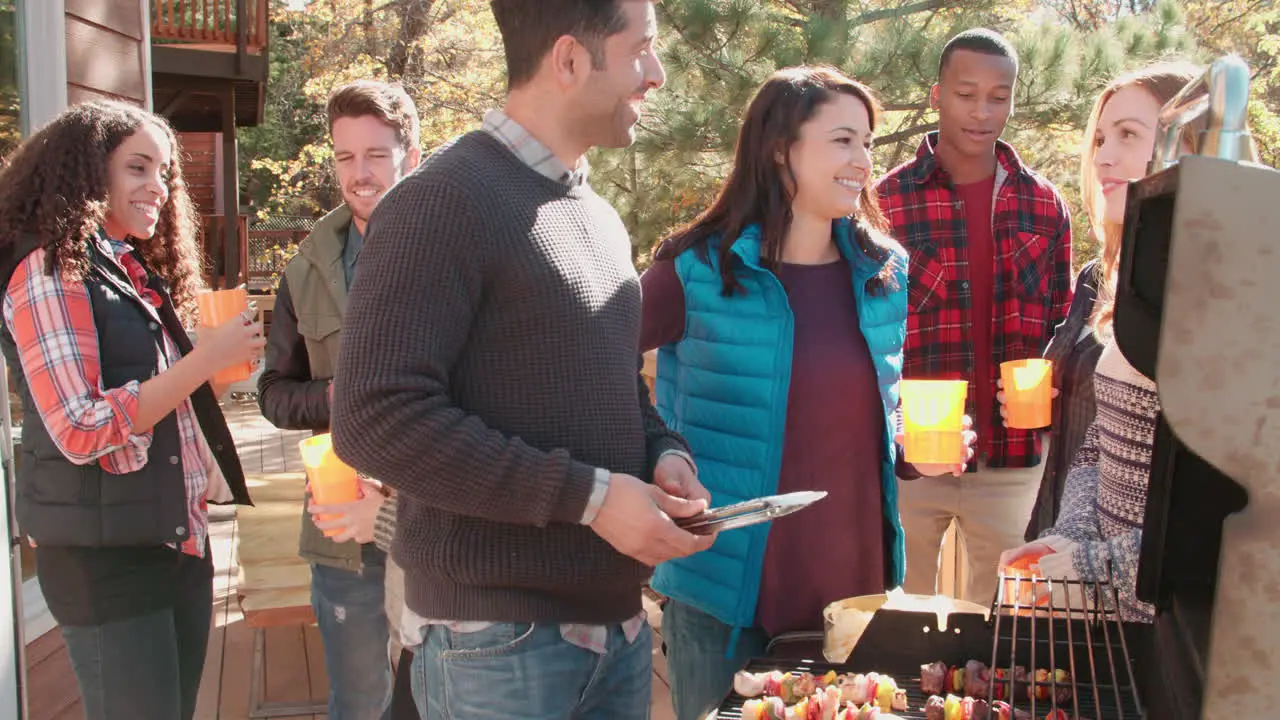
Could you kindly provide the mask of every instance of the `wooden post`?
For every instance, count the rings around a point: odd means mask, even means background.
[[[236,64],[235,69],[238,76],[243,74],[245,57],[247,50],[248,26],[249,21],[248,0],[237,0],[236,8]]]
[[[241,268],[239,226],[238,158],[234,88],[229,83],[223,97],[222,110],[222,180],[223,184],[222,205],[224,239],[223,250],[225,254],[224,273],[225,287],[237,287],[241,282]]]
[[[259,0],[256,6],[256,11],[258,23],[256,36],[257,40],[257,45],[260,49],[261,54],[266,58],[268,54],[269,43],[268,22],[269,8],[266,0]]]

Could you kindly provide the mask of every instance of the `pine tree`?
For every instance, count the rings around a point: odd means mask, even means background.
[[[1249,64],[1251,76],[1249,124],[1263,163],[1272,167],[1280,167],[1280,6],[1273,0],[1186,0],[1188,26],[1193,28],[1201,44],[1214,56],[1229,53],[1240,53]]]
[[[1280,11],[1273,0],[664,0],[658,4],[662,58],[668,73],[668,86],[652,94],[636,145],[626,151],[604,150],[592,153],[592,184],[616,204],[632,232],[637,258],[644,264],[654,243],[710,204],[728,168],[742,110],[759,84],[776,69],[803,63],[830,63],[874,88],[887,110],[874,153],[880,172],[912,157],[923,133],[937,126],[927,100],[945,40],[963,29],[985,25],[1008,35],[1022,58],[1015,113],[1005,134],[1027,163],[1054,181],[1078,213],[1078,161],[1085,118],[1100,87],[1117,74],[1168,54],[1205,61],[1226,51],[1242,52],[1255,72],[1250,120],[1265,163],[1280,164]],[[310,0],[304,12],[286,10],[283,0],[273,0],[272,76],[268,91],[267,123],[246,132],[241,155],[255,207],[263,211],[319,213],[337,202],[329,168],[322,101],[333,86],[357,77],[402,80],[419,103],[425,151],[478,124],[483,110],[502,103],[502,48],[486,0]],[[1077,260],[1093,255],[1082,218],[1077,215]]]
[[[487,0],[396,0],[376,3],[371,0],[312,0],[301,10],[291,9],[281,0],[272,0],[271,72],[264,124],[246,130],[242,137],[242,171],[257,214],[321,215],[341,201],[334,183],[325,110],[326,98],[334,88],[358,78],[400,82],[417,103],[421,124],[421,143],[426,153],[478,124],[484,110],[501,105],[503,68],[501,43]]]
[[[667,87],[652,95],[637,144],[625,152],[601,151],[592,156],[594,185],[620,209],[631,230],[639,263],[644,264],[654,243],[709,205],[729,167],[740,116],[756,87],[777,68],[806,63],[830,63],[873,88],[888,111],[878,135],[875,157],[881,171],[912,157],[923,133],[936,128],[936,115],[927,104],[943,45],[954,34],[970,27],[991,27],[1008,35],[1020,52],[1021,64],[1015,114],[1005,135],[1029,163],[1057,182],[1074,206],[1080,135],[1095,92],[1117,72],[1171,52],[1190,52],[1194,44],[1181,25],[1181,9],[1170,0],[1159,0],[1150,9],[1086,31],[1066,23],[1038,2],[863,0],[664,0],[659,6]],[[1087,257],[1092,251],[1083,246],[1077,255]]]

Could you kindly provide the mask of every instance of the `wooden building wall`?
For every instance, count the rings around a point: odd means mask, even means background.
[[[197,214],[207,282],[213,283],[212,271],[219,266],[224,240],[220,233],[222,232],[220,199],[222,174],[219,169],[221,133],[180,132],[178,136],[183,167],[183,175]]]
[[[148,50],[144,30],[148,23],[143,4],[137,0],[65,0],[68,104],[72,105],[88,100],[106,98],[129,101],[145,106],[147,101],[146,63]]]
[[[193,133],[183,132],[178,137],[181,148],[183,164],[182,168],[189,194],[196,206],[197,213],[200,217],[221,214],[217,203],[219,191],[218,186],[220,175],[217,168],[219,156],[218,147],[221,141],[221,133]]]

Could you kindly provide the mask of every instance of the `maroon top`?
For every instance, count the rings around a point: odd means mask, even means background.
[[[972,309],[972,335],[975,364],[973,370],[975,390],[974,407],[981,417],[994,410],[994,388],[991,380],[996,372],[993,366],[993,345],[992,334],[993,320],[995,256],[992,222],[992,214],[995,175],[977,183],[955,185],[963,206],[968,240],[968,264]],[[990,438],[980,432],[978,454],[985,457]]]
[[[885,591],[884,523],[882,509],[881,467],[884,412],[870,351],[860,329],[850,266],[845,260],[823,265],[782,265],[779,274],[796,321],[782,464],[777,493],[824,489],[830,495],[811,507],[772,522],[764,560],[756,622],[771,636],[793,631],[823,629],[822,610],[828,603],[851,596]],[[646,350],[680,340],[684,333],[685,307],[683,289],[671,261],[658,262],[642,276],[643,315],[642,350]]]

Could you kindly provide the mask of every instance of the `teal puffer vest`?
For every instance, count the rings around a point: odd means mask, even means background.
[[[723,297],[715,238],[708,264],[692,249],[677,257],[674,265],[683,285],[686,308],[685,337],[659,349],[656,388],[658,410],[666,423],[686,438],[697,460],[700,479],[712,494],[714,507],[776,493],[781,464],[793,346],[794,320],[784,288],[775,275],[760,265],[760,229],[751,225],[736,240],[731,251],[741,261],[738,278],[746,292]],[[888,262],[893,263],[892,281],[886,294],[869,295],[865,286],[884,268],[861,251],[851,235],[855,230],[847,220],[833,223],[833,234],[841,254],[850,262],[860,324],[872,355],[886,418],[882,460],[883,510],[890,535],[887,548],[888,574],[892,586],[901,585],[905,572],[903,533],[898,512],[893,415],[897,407],[907,315],[907,253],[894,244]],[[737,629],[754,626],[768,523],[721,533],[711,550],[658,565],[651,585],[661,593],[696,608]]]

